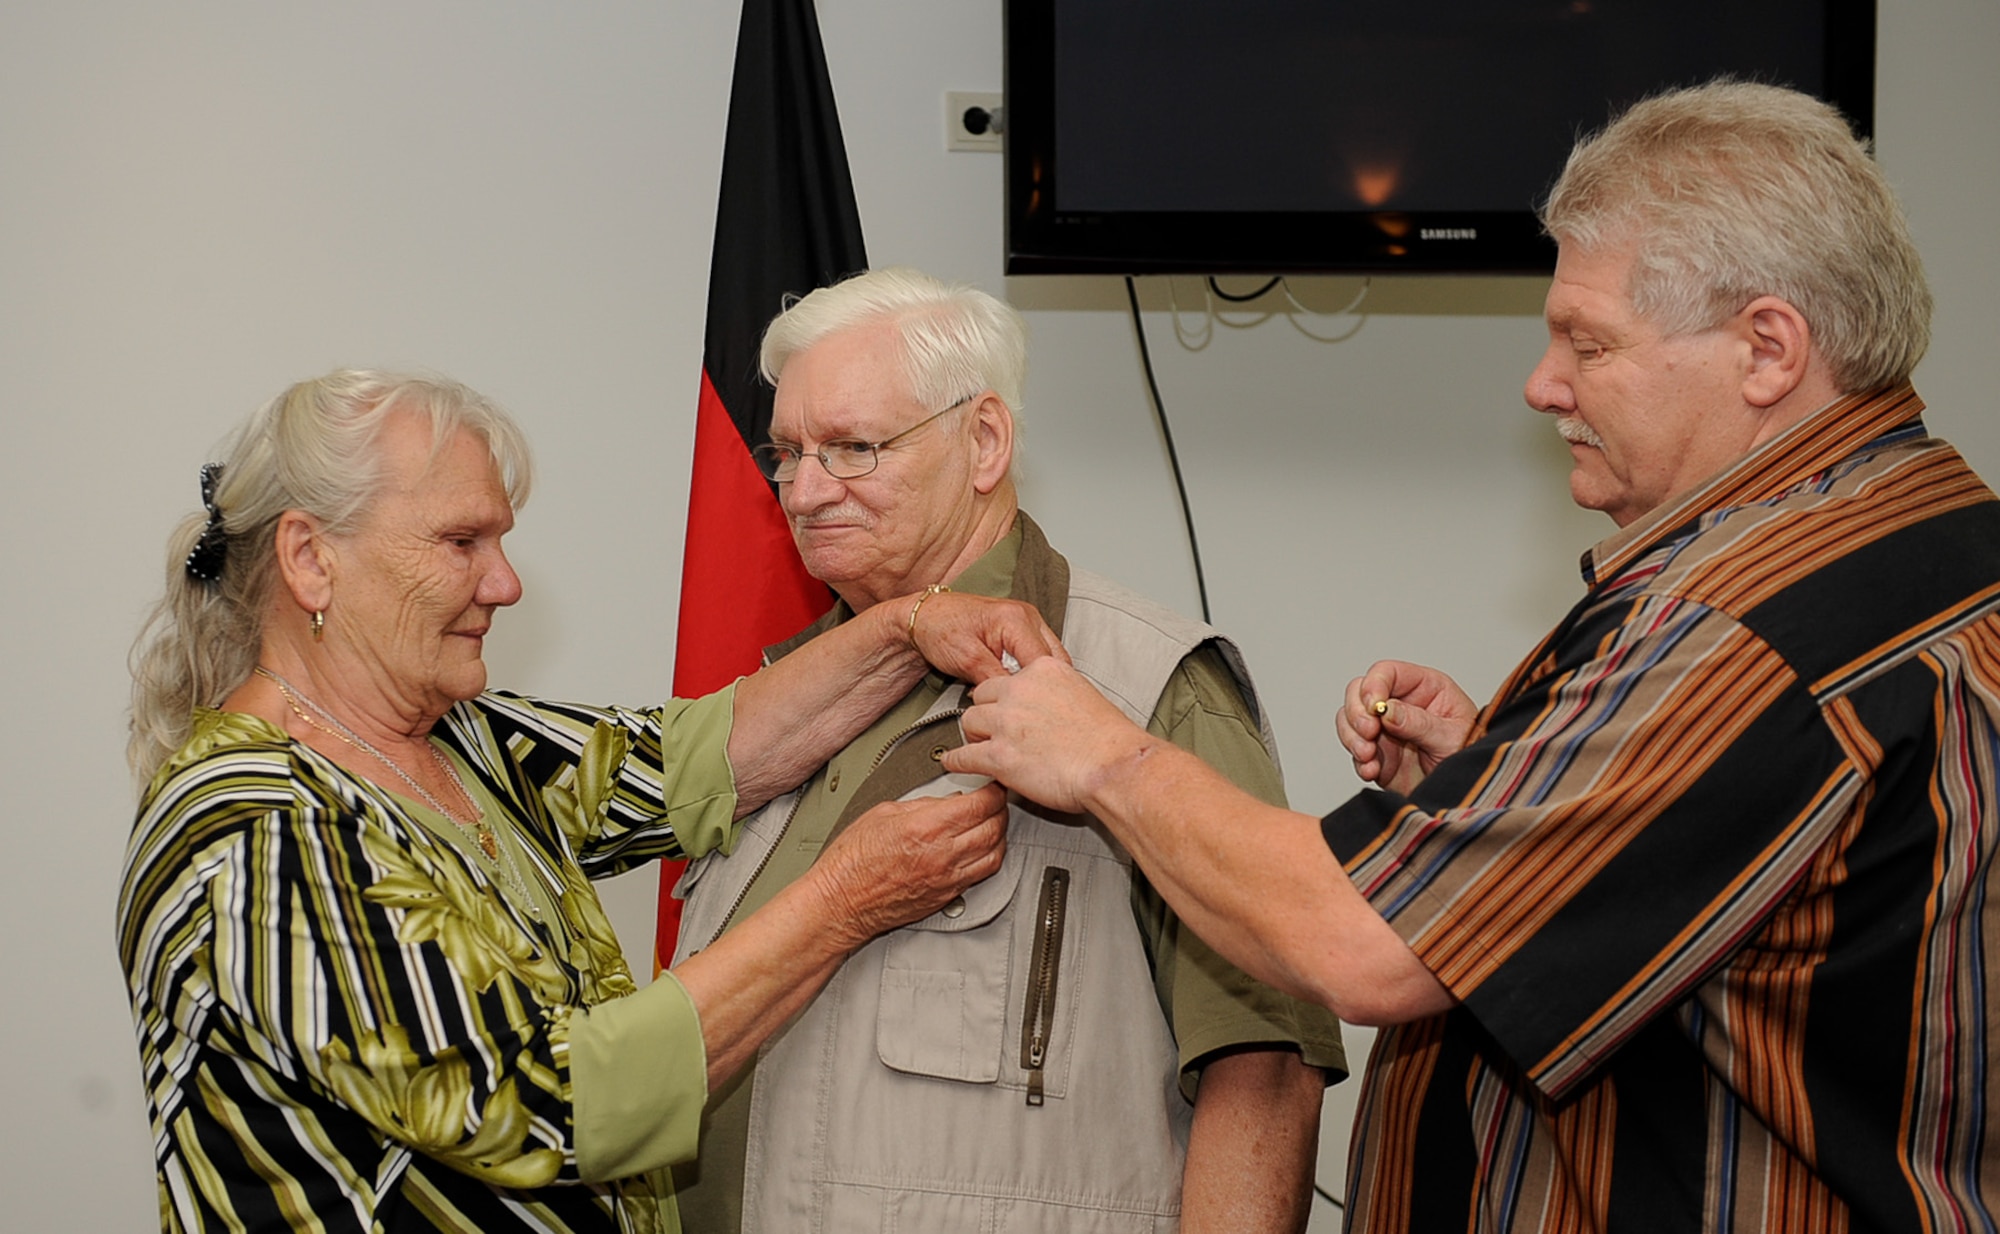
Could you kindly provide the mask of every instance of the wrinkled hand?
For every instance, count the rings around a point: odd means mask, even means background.
[[[1010,654],[1017,667],[1051,656],[1069,662],[1057,636],[1034,607],[1025,603],[942,591],[924,599],[920,593],[887,602],[909,630],[908,616],[921,597],[923,606],[918,610],[913,633],[918,650],[928,662],[948,676],[975,684],[1014,671],[1002,661],[1002,652]]]
[[[1399,661],[1380,661],[1349,683],[1335,723],[1340,740],[1350,754],[1357,775],[1391,791],[1408,794],[1438,763],[1464,746],[1479,708],[1451,678],[1437,670]],[[1387,700],[1386,713],[1377,714],[1376,703]]]
[[[1105,769],[1152,740],[1067,663],[1050,657],[1015,674],[985,681],[972,692],[974,705],[959,720],[968,744],[945,753],[942,761],[948,770],[989,775],[1042,804],[1064,812],[1083,812],[1086,791]]]
[[[926,917],[999,869],[1005,848],[1006,795],[998,785],[988,785],[970,793],[880,804],[860,816],[838,836],[811,869],[827,901],[832,927],[847,934],[852,947],[887,931]]]

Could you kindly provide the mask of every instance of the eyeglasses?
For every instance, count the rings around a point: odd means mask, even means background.
[[[752,452],[760,473],[770,480],[780,483],[792,482],[804,457],[815,456],[829,476],[838,479],[856,479],[872,473],[878,466],[881,452],[892,447],[939,418],[971,401],[974,396],[967,395],[890,438],[874,442],[851,438],[841,438],[824,441],[812,452],[804,452],[798,445],[772,442],[756,446]]]

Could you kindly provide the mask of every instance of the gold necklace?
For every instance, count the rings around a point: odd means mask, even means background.
[[[455,767],[427,742],[428,751],[468,805],[471,821],[462,820],[404,770],[400,765],[274,671],[257,664],[254,671],[272,681],[300,720],[366,753],[393,772],[438,814],[474,836],[479,850],[514,895],[517,903],[538,920],[543,916],[537,900],[532,897],[510,851],[503,849]]]
[[[436,812],[461,828],[475,832],[480,850],[491,860],[498,861],[497,839],[454,768],[432,747],[426,746],[441,769],[452,782],[468,807],[469,821],[448,808],[394,760],[276,673],[259,665],[254,671],[272,681],[284,696],[290,708],[301,720],[367,754],[391,771]]]

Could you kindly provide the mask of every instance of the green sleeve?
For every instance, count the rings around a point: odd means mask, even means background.
[[[662,707],[665,798],[664,805],[685,854],[694,858],[718,847],[733,848],[736,835],[735,814],[738,803],[727,748],[733,725],[734,684],[700,698],[671,700]]]
[[[1255,980],[1216,953],[1170,910],[1149,882],[1135,871],[1133,907],[1153,953],[1156,991],[1179,1045],[1183,1090],[1192,1098],[1203,1062],[1211,1054],[1251,1046],[1297,1049],[1306,1063],[1323,1068],[1331,1084],[1347,1074],[1338,1020],[1325,1008],[1292,998]],[[1187,656],[1174,672],[1157,705],[1148,730],[1201,757],[1238,786],[1266,803],[1282,807],[1287,803],[1280,773],[1265,747],[1234,676],[1212,642]]]
[[[664,971],[654,982],[633,994],[569,1013],[569,1042],[575,1151],[578,1174],[587,1182],[627,1177],[695,1157],[702,1113],[707,1097],[705,1050],[697,1010],[678,979]]]
[[[481,722],[452,733],[471,759],[495,771],[529,826],[542,830],[559,827],[585,873],[594,880],[660,857],[690,857],[734,845],[737,801],[727,747],[733,723],[734,686],[694,699],[673,699],[649,709],[600,708],[491,692],[465,713]]]

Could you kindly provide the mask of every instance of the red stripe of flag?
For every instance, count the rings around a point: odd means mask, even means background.
[[[759,667],[762,649],[795,633],[830,606],[830,592],[804,572],[770,483],[756,472],[749,449],[768,440],[772,393],[757,375],[757,349],[765,326],[786,300],[867,267],[860,224],[814,9],[810,0],[744,0],[734,67],[708,294],[705,342],[684,553],[674,679],[676,696],[706,694]],[[662,871],[655,963],[667,965],[676,945],[680,905],[670,894],[681,865],[668,862]]]

